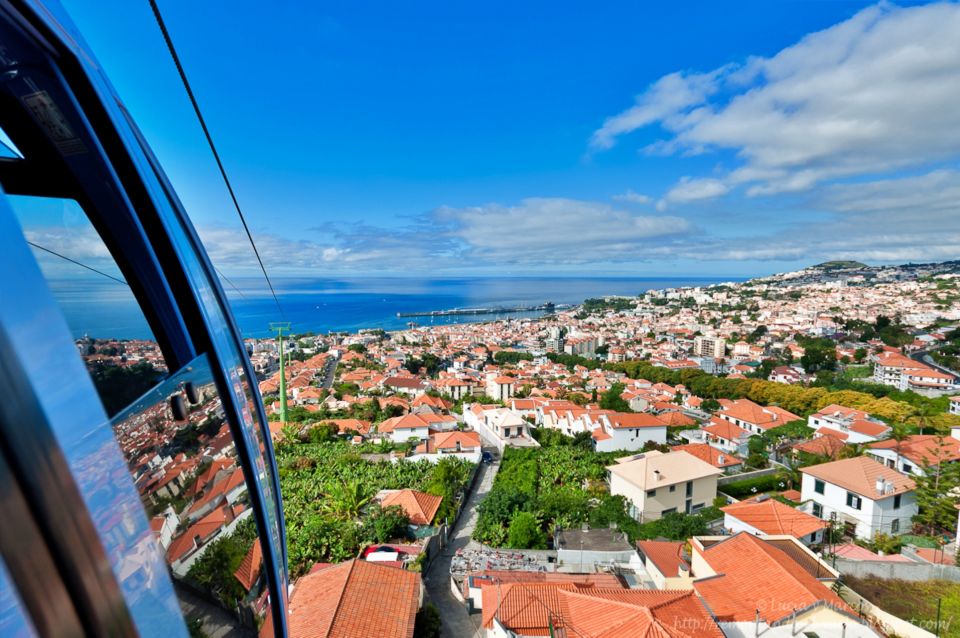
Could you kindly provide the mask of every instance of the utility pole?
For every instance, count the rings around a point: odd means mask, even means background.
[[[288,421],[287,402],[283,340],[283,334],[285,330],[289,336],[290,330],[290,322],[272,322],[269,324],[271,332],[277,332],[279,360],[279,369],[280,379],[279,384],[280,406],[280,421],[285,425]]]

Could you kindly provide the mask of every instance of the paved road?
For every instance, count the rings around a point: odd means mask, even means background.
[[[480,614],[469,615],[466,606],[458,601],[451,593],[449,571],[452,557],[457,550],[467,546],[477,520],[477,506],[489,492],[499,467],[499,461],[491,464],[481,464],[475,489],[471,493],[460,519],[452,530],[449,543],[433,562],[424,579],[429,598],[438,608],[442,621],[442,636],[450,638],[468,638],[481,635]]]
[[[334,381],[335,372],[338,360],[331,357],[328,361],[324,370],[324,378],[321,387],[323,388],[330,389]]]

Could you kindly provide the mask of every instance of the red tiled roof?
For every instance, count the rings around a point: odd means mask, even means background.
[[[794,445],[792,449],[814,455],[827,457],[832,459],[836,457],[845,446],[844,440],[830,434],[824,434],[813,439],[799,443]]]
[[[789,535],[799,538],[809,535],[829,526],[826,521],[791,507],[772,498],[759,502],[751,500],[743,501],[725,506],[719,509],[732,517],[768,535]]]
[[[261,570],[263,561],[262,550],[259,540],[255,540],[250,549],[241,562],[239,567],[234,573],[235,577],[248,592],[251,589],[258,578]]]
[[[806,609],[821,604],[852,614],[852,610],[834,592],[819,581],[784,551],[751,534],[742,532],[712,545],[702,551],[703,559],[717,575],[694,582],[694,587],[720,622],[753,622],[759,609],[761,621],[774,623],[790,616],[794,609]]]
[[[732,466],[741,465],[742,461],[737,457],[727,452],[724,452],[707,444],[701,443],[691,443],[671,447],[671,451],[677,452],[682,451],[686,452],[718,468],[724,468]]]
[[[418,573],[355,559],[313,572],[300,578],[295,587],[289,604],[288,636],[292,638],[412,638],[420,591],[420,577]]]
[[[960,460],[960,441],[951,437],[940,437],[936,435],[912,435],[899,442],[899,454],[917,465],[935,465],[945,462],[952,462]],[[897,450],[898,444],[893,438],[873,443],[867,445],[871,449]]]
[[[680,541],[637,541],[637,546],[641,553],[648,558],[665,577],[678,577],[679,568],[688,564],[682,557],[684,542]]]
[[[411,489],[403,489],[388,493],[380,501],[381,507],[400,506],[404,511],[412,525],[427,525],[431,524],[444,497],[429,494]]]

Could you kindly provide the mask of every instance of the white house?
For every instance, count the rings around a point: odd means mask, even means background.
[[[846,528],[847,532],[859,538],[870,539],[878,532],[893,534],[907,533],[910,529],[912,517],[918,513],[914,481],[893,469],[867,457],[856,457],[802,468],[801,500],[809,505],[811,514],[825,520],[835,520]]]
[[[457,428],[456,418],[448,415],[439,415],[428,412],[422,413],[412,413],[385,420],[377,426],[377,432],[381,435],[389,438],[395,443],[403,443],[413,439],[422,441],[428,439],[432,431],[449,431]]]
[[[953,396],[949,398],[949,413],[952,414],[960,415],[960,396]]]
[[[830,434],[848,443],[863,443],[876,441],[883,438],[889,434],[891,428],[881,421],[870,416],[867,412],[835,404],[831,404],[808,417],[808,425],[820,435]]]
[[[667,424],[657,416],[646,413],[624,413],[614,412],[599,415],[592,430],[595,451],[602,452],[621,450],[638,451],[649,441],[657,443],[665,443],[667,438]]]
[[[483,437],[492,442],[501,450],[507,445],[521,447],[538,447],[539,445],[530,434],[530,424],[516,413],[509,409],[493,405],[474,404],[470,405],[465,404],[463,414],[465,424],[480,433]]]
[[[486,388],[488,396],[496,400],[507,402],[513,395],[516,381],[513,377],[505,376],[497,376],[491,373],[487,378]]]
[[[795,538],[806,546],[823,543],[824,530],[829,527],[829,523],[817,517],[785,504],[766,495],[762,495],[754,499],[742,501],[725,506],[720,509],[724,512],[724,528],[732,534],[743,531],[754,535],[769,536],[789,535]]]
[[[942,437],[935,435],[911,435],[899,442],[889,439],[873,443],[868,446],[868,454],[887,466],[908,475],[924,476],[928,468],[936,467],[942,464],[960,462],[960,428],[953,428],[951,437]]]

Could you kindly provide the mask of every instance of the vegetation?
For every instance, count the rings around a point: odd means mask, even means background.
[[[946,397],[931,399],[909,391],[903,392],[888,386],[873,384],[852,384],[839,382],[832,376],[828,386],[808,387],[778,383],[757,379],[733,379],[717,377],[696,369],[672,370],[654,366],[643,360],[607,364],[605,368],[624,372],[631,378],[641,378],[673,385],[682,383],[694,394],[705,399],[734,399],[747,398],[763,405],[775,404],[791,412],[804,417],[828,405],[835,403],[863,410],[888,422],[904,421],[926,406],[935,413],[947,412],[948,401]]]
[[[495,353],[493,357],[496,362],[502,364],[515,364],[521,361],[533,361],[533,355],[527,352],[501,350]]]
[[[365,461],[356,448],[342,441],[315,443],[283,439],[275,448],[287,523],[290,570],[293,577],[302,574],[315,562],[337,562],[354,557],[363,545],[382,542],[401,537],[406,533],[406,517],[395,508],[382,509],[370,503],[381,489],[416,489],[445,497],[438,517],[446,516],[455,511],[457,500],[469,481],[471,466],[461,459],[444,459],[439,463],[399,461],[395,463]]]
[[[611,297],[607,298],[594,298],[586,299],[582,305],[585,312],[592,313],[611,310],[614,311],[620,311],[629,310],[635,307],[636,303],[636,299],[617,297]]]
[[[247,594],[243,586],[233,575],[257,538],[256,526],[253,518],[249,517],[239,523],[230,535],[222,535],[209,544],[187,573],[187,578],[214,596],[228,609],[235,609]]]
[[[719,490],[728,495],[734,498],[740,499],[771,491],[778,490],[781,478],[775,475],[766,475],[768,476],[755,477],[733,482],[720,486]]]
[[[592,370],[598,368],[602,365],[598,360],[590,359],[577,355],[550,352],[546,355],[549,360],[555,363],[567,366],[571,370],[578,365],[585,367]]]
[[[613,383],[607,392],[603,393],[600,399],[599,404],[601,409],[612,410],[620,412],[632,412],[628,402],[623,399],[621,395],[626,387],[621,383]]]
[[[960,636],[960,626],[955,622],[946,622],[960,618],[960,583],[940,580],[920,581],[908,581],[871,577],[861,578],[845,575],[844,580],[846,585],[875,605],[896,616],[933,633],[937,633],[936,621],[939,601],[941,624],[939,628],[939,636]]]

